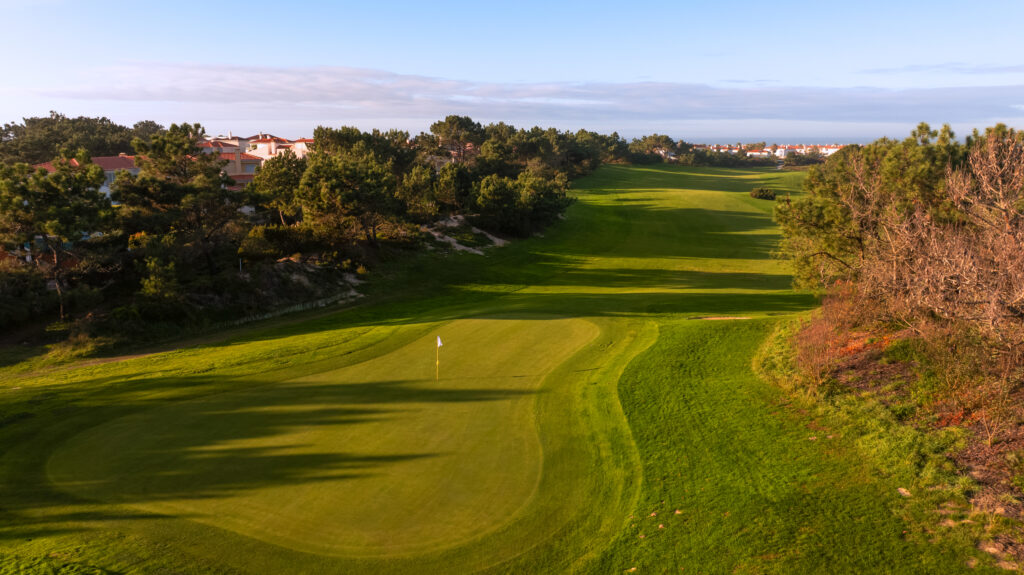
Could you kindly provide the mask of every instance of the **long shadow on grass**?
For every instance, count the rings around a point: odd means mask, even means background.
[[[424,297],[407,299],[366,308],[340,311],[311,320],[238,335],[213,347],[305,335],[345,328],[447,321],[464,318],[501,319],[548,316],[611,317],[649,317],[662,314],[697,315],[761,314],[778,315],[804,311],[816,305],[817,299],[811,294],[782,291],[773,293],[756,293],[757,289],[774,289],[784,281],[779,276],[751,274],[751,284],[736,284],[755,291],[730,293],[716,276],[723,275],[744,282],[746,274],[716,274],[664,272],[659,281],[643,287],[653,290],[664,287],[722,290],[709,293],[683,293],[648,291],[629,293],[601,293],[601,288],[628,288],[628,276],[633,271],[626,271],[623,277],[604,284],[569,286],[581,288],[555,292],[537,292],[510,284],[499,291],[488,291],[489,285],[445,286],[422,285]],[[681,275],[695,279],[690,283],[676,284],[670,283]],[[563,285],[557,276],[548,280],[548,287]],[[543,285],[542,280],[530,284]]]
[[[378,381],[366,383],[321,382],[284,382],[256,377],[228,379],[205,377],[157,377],[135,380],[126,386],[106,385],[100,392],[88,382],[52,387],[45,401],[4,404],[2,408],[36,415],[3,430],[0,441],[15,441],[18,434],[25,440],[5,452],[5,492],[0,496],[1,540],[21,539],[83,528],[82,524],[155,517],[143,513],[100,511],[89,500],[141,504],[180,499],[194,500],[235,495],[268,487],[325,482],[344,484],[345,480],[384,473],[386,469],[420,459],[447,456],[437,451],[417,450],[414,441],[405,451],[393,453],[367,453],[358,445],[313,445],[302,438],[322,427],[342,428],[380,421],[399,421],[416,404],[508,401],[538,392],[498,387],[454,388],[421,381]],[[49,487],[49,477],[60,484],[62,492]],[[155,398],[146,402],[134,399],[142,396]]]
[[[687,207],[668,207],[651,201],[622,203],[620,198],[616,198],[613,205],[587,204],[578,206],[573,217],[600,222],[600,226],[580,230],[568,241],[562,242],[553,248],[560,254],[568,256],[623,258],[695,258],[732,259],[770,259],[778,244],[777,227],[770,214]]]
[[[746,168],[742,169],[730,168],[691,168],[680,166],[632,166],[628,167],[614,166],[605,166],[602,175],[603,182],[621,183],[625,190],[637,189],[637,184],[647,187],[659,186],[668,189],[678,188],[683,178],[687,189],[703,188],[721,190],[748,190],[757,180],[754,176],[764,173],[777,173],[769,168],[756,169]],[[638,182],[637,174],[643,175],[642,182]],[[608,189],[606,184],[603,188]]]
[[[27,343],[23,344],[13,342],[7,344],[0,349],[0,368],[15,365],[22,362],[27,361],[35,357],[46,354],[48,350],[44,345],[38,343],[33,345]]]
[[[792,279],[790,275],[776,274],[729,272],[712,272],[656,268],[652,269],[640,268],[582,268],[570,265],[561,265],[545,262],[540,265],[551,272],[530,282],[534,286],[564,286],[594,288],[651,289],[726,290],[775,290],[780,291],[789,289]]]
[[[455,290],[444,296],[412,302],[405,302],[374,308],[373,313],[329,316],[322,322],[313,322],[282,331],[235,339],[231,342],[256,341],[336,329],[341,325],[352,327],[364,325],[399,325],[409,323],[446,321],[468,317],[491,319],[513,319],[521,317],[560,316],[605,317],[647,317],[660,314],[700,315],[707,314],[762,314],[779,315],[807,310],[817,302],[813,295],[787,292],[763,294],[757,293],[664,293],[655,292],[621,293],[566,292],[558,293],[528,293],[520,290],[502,294],[480,294],[471,289]]]

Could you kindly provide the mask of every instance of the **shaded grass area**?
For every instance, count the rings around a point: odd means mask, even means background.
[[[908,544],[892,487],[841,441],[808,442],[804,417],[749,372],[750,358],[774,316],[807,310],[814,298],[789,291],[786,264],[769,258],[779,234],[770,217],[771,203],[748,197],[755,184],[795,192],[801,176],[773,171],[607,166],[580,182],[567,220],[538,236],[480,256],[434,252],[395,261],[376,271],[363,302],[346,310],[294,316],[225,332],[183,348],[115,363],[0,368],[0,553],[26,565],[79,566],[128,573],[319,573],[618,572],[641,564],[646,572],[820,572],[834,561],[838,572],[902,572],[912,563],[956,572],[968,547]],[[499,338],[512,344],[507,356],[487,351],[502,346],[478,334],[479,349],[460,359],[466,378],[430,387],[434,333],[462,334],[466,319],[510,326]],[[510,478],[530,465],[515,453],[532,440],[544,458],[529,496],[501,487],[504,464]],[[389,534],[459,532],[457,544],[379,552]],[[574,341],[563,322],[593,325],[585,344],[535,370],[543,350]],[[390,483],[436,490],[438,505],[413,503],[382,488]],[[441,473],[422,473],[468,442],[483,450]],[[348,546],[299,544],[319,534],[349,533]],[[763,318],[744,324],[691,321],[691,316],[741,315]],[[386,443],[391,421],[417,419],[400,441]],[[480,491],[451,477],[478,464]],[[344,498],[370,506],[360,517],[345,513]],[[537,376],[531,383],[501,378],[510,374]],[[521,506],[502,505],[504,491]],[[373,541],[351,542],[377,529]],[[301,525],[308,516],[320,517],[315,526]],[[528,342],[547,342],[538,352]],[[61,487],[50,483],[48,465]]]

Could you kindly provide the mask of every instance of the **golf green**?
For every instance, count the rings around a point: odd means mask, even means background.
[[[269,385],[175,403],[100,425],[72,439],[54,454],[48,469],[55,484],[85,497],[129,504],[142,510],[180,516],[300,550],[326,554],[387,555],[454,547],[510,522],[537,490],[543,458],[533,410],[534,395],[549,372],[597,335],[599,329],[584,320],[550,318],[545,320],[471,319],[454,321],[396,350],[366,362]],[[435,358],[443,352],[443,374],[435,380]],[[253,422],[260,419],[276,421],[271,428]],[[438,351],[435,337],[445,343]]]

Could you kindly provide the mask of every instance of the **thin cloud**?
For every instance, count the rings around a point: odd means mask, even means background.
[[[947,73],[969,75],[999,75],[1024,73],[1024,65],[977,65],[958,62],[949,62],[937,64],[916,64],[897,67],[866,69],[861,72],[869,74],[886,74],[927,73]]]
[[[136,63],[88,71],[78,80],[64,78],[64,86],[38,90],[40,96],[77,101],[172,104],[198,109],[229,109],[252,118],[264,113],[276,119],[323,118],[375,119],[382,118],[435,119],[451,113],[465,114],[481,120],[503,119],[507,121],[593,124],[664,121],[759,120],[839,122],[915,122],[931,117],[954,123],[1021,117],[1019,106],[1024,104],[1024,85],[914,89],[788,87],[757,85],[720,87],[710,85],[661,82],[511,83],[475,82],[346,67],[304,67],[300,68]]]
[[[722,80],[723,83],[733,84],[750,85],[761,85],[778,84],[778,82],[774,80],[768,79],[746,79],[732,78],[728,79]]]

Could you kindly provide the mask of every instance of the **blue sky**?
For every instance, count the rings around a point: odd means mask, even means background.
[[[744,2],[535,2],[245,2],[181,3],[38,1],[0,0],[7,51],[0,65],[0,122],[59,111],[71,115],[104,115],[116,121],[202,122],[211,133],[268,131],[288,137],[309,136],[317,124],[420,131],[448,113],[467,114],[480,121],[613,131],[630,137],[657,131],[690,141],[866,141],[881,136],[904,137],[917,122],[951,123],[959,133],[1000,122],[1024,127],[1024,40],[1013,30],[1024,18],[1024,3],[1018,1],[954,2]]]

